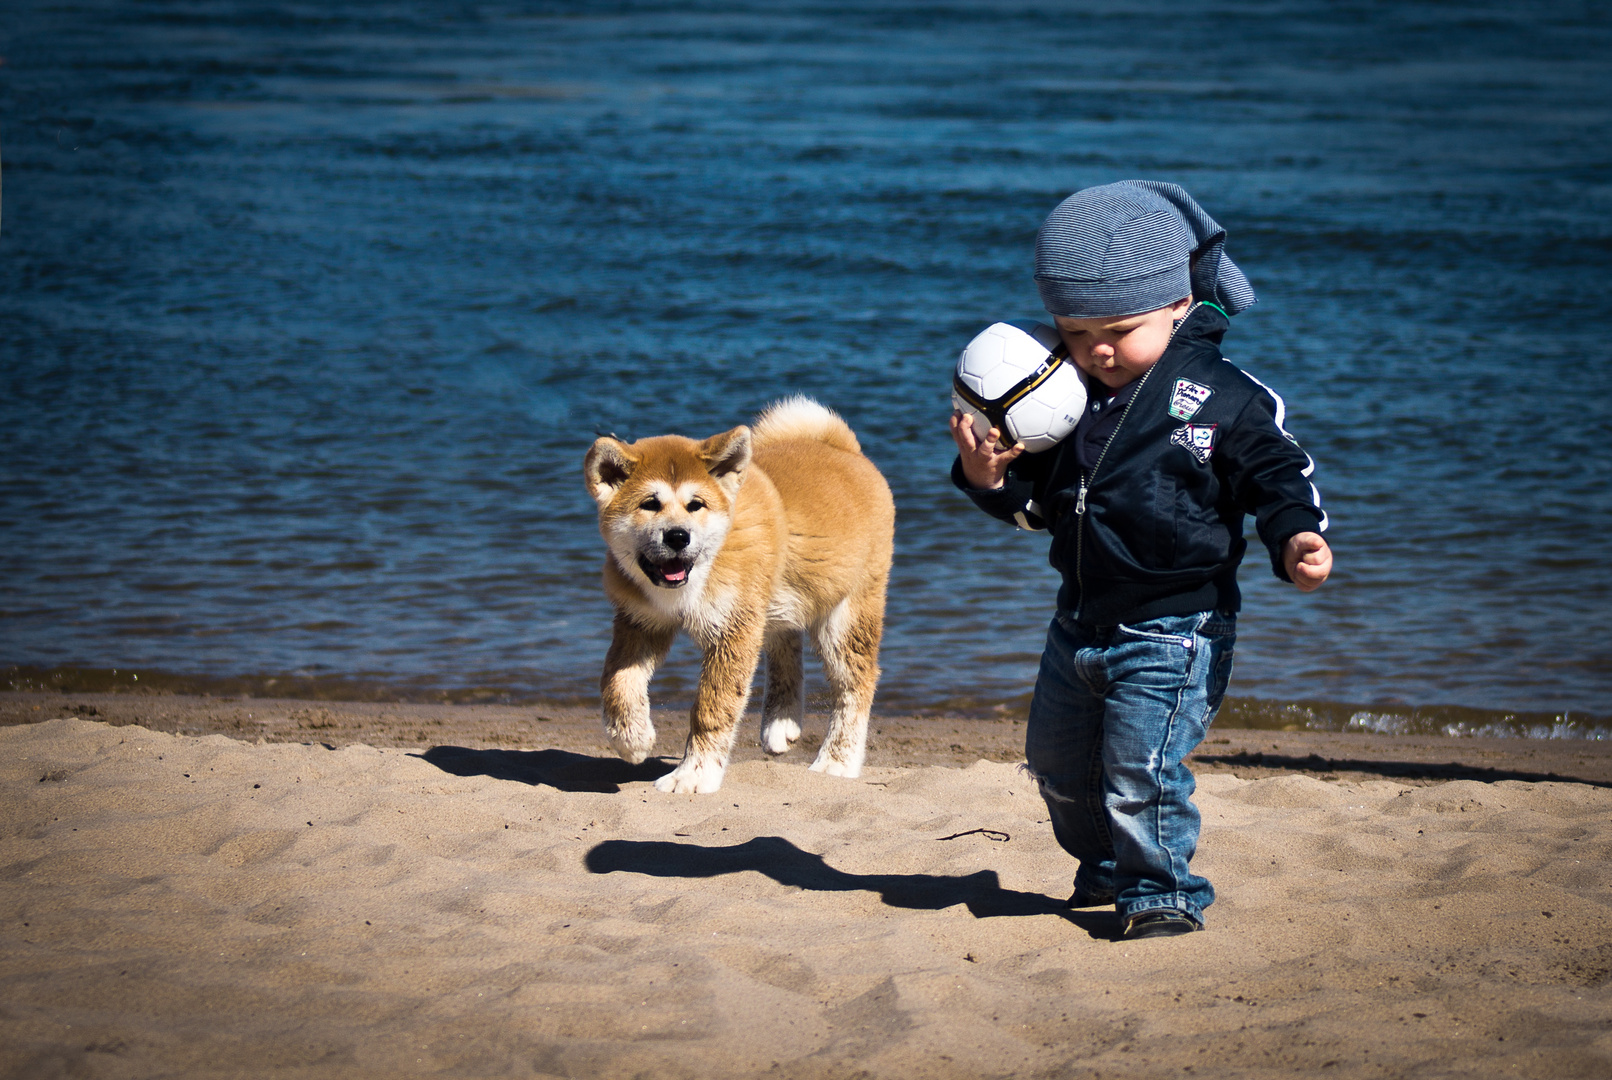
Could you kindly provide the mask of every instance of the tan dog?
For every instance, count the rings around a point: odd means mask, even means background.
[[[615,750],[629,762],[643,762],[655,745],[647,685],[681,627],[701,647],[704,656],[684,757],[655,787],[666,792],[713,792],[719,789],[762,650],[768,657],[761,741],[768,753],[781,754],[799,737],[804,713],[803,632],[810,631],[834,697],[830,727],[811,770],[855,778],[861,771],[869,713],[878,676],[877,658],[893,544],[894,506],[888,487],[842,418],[808,398],[794,397],[772,405],[751,427],[741,426],[699,442],[671,434],[628,444],[602,437],[589,449],[584,467],[587,486],[599,505],[601,532],[609,549],[604,568],[604,588],[616,611],[613,637],[601,679],[604,727]]]

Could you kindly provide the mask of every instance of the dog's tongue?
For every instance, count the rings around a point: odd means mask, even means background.
[[[662,569],[663,578],[668,581],[681,581],[686,579],[688,572],[687,568],[673,565]]]

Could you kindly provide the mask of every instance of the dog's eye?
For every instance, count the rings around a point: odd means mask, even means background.
[[[706,504],[700,499],[696,498],[687,503],[687,510],[692,513],[704,509]]]
[[[651,496],[643,501],[640,505],[640,509],[651,512],[655,512],[661,510],[661,504],[658,498]]]

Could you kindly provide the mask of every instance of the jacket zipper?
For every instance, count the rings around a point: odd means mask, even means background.
[[[1088,475],[1083,468],[1074,512],[1077,517],[1077,546],[1076,579],[1083,607],[1085,596],[1083,573],[1083,544],[1087,495],[1090,485],[1129,414],[1130,408],[1128,404]],[[1176,334],[1202,302],[1197,302],[1192,305],[1184,316],[1174,324],[1166,345],[1167,351]],[[1135,402],[1156,367],[1156,363],[1143,376],[1131,398],[1131,405]]]

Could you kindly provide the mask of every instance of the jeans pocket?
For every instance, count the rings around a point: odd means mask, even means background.
[[[1208,706],[1212,714],[1218,709],[1229,684],[1233,666],[1234,647],[1236,640],[1235,616],[1210,612],[1198,632],[1201,649],[1209,666],[1209,675],[1206,688]]]
[[[1105,655],[1107,674],[1110,682],[1123,682],[1139,687],[1160,690],[1177,690],[1189,681],[1199,647],[1191,628],[1192,620],[1152,620],[1140,626],[1118,625],[1111,645]],[[1185,633],[1174,633],[1176,623],[1184,624]]]
[[[1207,612],[1197,630],[1198,634],[1207,638],[1219,640],[1235,640],[1236,620],[1235,614],[1227,614],[1219,612]]]
[[[1164,645],[1172,645],[1190,650],[1196,646],[1195,638],[1202,620],[1202,616],[1183,616],[1158,618],[1134,625],[1121,623],[1116,626],[1116,641],[1126,639],[1137,641],[1149,641]]]

